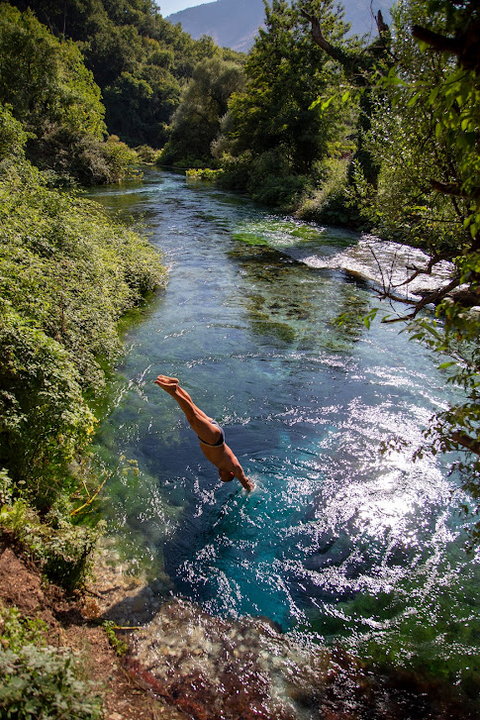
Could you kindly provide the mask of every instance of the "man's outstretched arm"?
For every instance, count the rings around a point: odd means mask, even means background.
[[[240,482],[245,489],[250,492],[255,488],[254,483],[246,476],[242,467],[239,463],[234,475]]]

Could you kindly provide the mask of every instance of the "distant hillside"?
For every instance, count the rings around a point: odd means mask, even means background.
[[[210,35],[221,47],[228,47],[238,51],[247,52],[252,45],[258,29],[263,23],[264,17],[264,9],[263,0],[217,0],[181,11],[171,15],[167,19],[174,24],[180,23],[183,29],[195,38],[205,35]]]
[[[227,47],[240,51],[247,52],[251,47],[259,27],[263,24],[264,14],[263,0],[216,0],[172,14],[167,19],[174,24],[180,23],[183,29],[195,38],[205,35],[210,35],[219,46]],[[389,20],[389,9],[393,4],[393,0],[346,0],[342,0],[346,10],[346,19],[352,26],[352,33],[363,35],[375,32],[376,27],[371,10],[371,4],[375,11],[381,9]]]

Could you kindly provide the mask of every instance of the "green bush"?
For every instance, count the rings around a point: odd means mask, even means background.
[[[366,226],[365,222],[361,222],[358,211],[356,210],[347,186],[347,174],[350,162],[348,158],[329,158],[322,163],[318,170],[317,187],[303,198],[299,208],[295,214],[299,217],[308,221],[353,227]]]
[[[20,650],[26,644],[34,644],[42,646],[46,646],[46,634],[48,630],[47,624],[39,618],[30,618],[22,616],[17,607],[4,607],[0,601],[0,650],[10,650],[16,652]]]
[[[102,149],[108,164],[110,175],[109,182],[117,182],[126,178],[140,175],[138,168],[139,158],[136,151],[129,147],[115,135],[110,135],[102,146]]]
[[[295,173],[282,148],[265,152],[254,159],[250,168],[247,190],[249,194],[253,199],[266,204],[275,206],[287,210],[295,209],[300,197],[310,185],[311,181],[309,177]]]
[[[41,510],[47,509],[58,493],[58,485],[64,485],[66,471],[69,464],[87,445],[94,426],[94,417],[83,401],[78,377],[65,349],[55,340],[51,339],[41,330],[31,327],[11,311],[0,315],[0,348],[2,359],[0,367],[0,464],[8,468],[12,479],[17,483],[28,478],[28,484],[25,491]]]
[[[221,158],[221,166],[223,171],[222,175],[219,179],[219,183],[223,188],[239,192],[246,191],[250,175],[250,168],[252,163],[253,155],[249,150],[237,156],[234,156],[227,153],[223,154]]]
[[[12,496],[12,482],[6,470],[0,468],[0,508],[5,505],[11,502]]]
[[[25,500],[21,499],[11,503],[6,503],[0,506],[0,526],[11,532],[27,554],[39,564],[48,579],[69,590],[82,585],[90,566],[91,553],[102,529],[102,523],[93,528],[75,525],[65,518],[53,517],[51,511],[42,523],[39,516]]]
[[[0,651],[0,713],[2,718],[16,720],[92,720],[102,717],[100,700],[89,696],[88,684],[79,679],[79,665],[70,651],[27,644],[15,651],[11,650]]]
[[[163,272],[159,257],[147,241],[108,217],[98,204],[75,196],[45,188],[38,174],[31,177],[18,177],[0,182],[0,240],[3,246],[0,261],[0,295],[4,312],[14,309],[25,322],[42,331],[68,351],[70,361],[79,372],[78,380],[83,387],[97,387],[103,377],[97,358],[114,359],[120,348],[116,324],[119,318],[126,310],[141,303],[143,294],[152,290],[162,282]]]
[[[214,182],[218,180],[223,174],[223,170],[217,169],[203,168],[205,169],[193,169],[187,170],[186,174],[187,180],[198,181],[196,180],[203,181]]]
[[[136,153],[141,163],[152,165],[158,162],[158,161],[162,152],[153,148],[148,145],[142,145],[135,148]]]
[[[11,110],[11,106],[5,106],[0,103],[0,161],[9,156],[22,155],[28,138],[28,134],[25,130],[20,122],[13,117]]]
[[[222,171],[218,179],[220,185],[225,188],[238,191],[245,191],[256,201],[279,208],[286,211],[292,211],[297,207],[301,196],[311,188],[312,178],[306,175],[301,175],[295,172],[284,148],[279,147],[254,155],[251,151],[247,151],[235,157],[226,153],[221,158],[221,167]]]
[[[111,219],[99,205],[74,195],[47,188],[41,174],[25,161],[8,164],[0,183],[0,416],[0,511],[0,524],[9,528],[34,558],[40,559],[48,577],[69,588],[82,581],[96,536],[95,530],[78,526],[72,498],[77,508],[90,498],[100,482],[89,469],[88,448],[97,422],[88,404],[102,393],[108,369],[121,350],[118,322],[125,312],[143,302],[143,297],[161,284],[164,272],[159,257],[147,241]]]
[[[139,177],[137,153],[119,140],[117,136],[111,136],[104,142],[91,135],[74,131],[56,124],[52,124],[45,128],[43,135],[29,149],[30,158],[42,171],[52,171],[62,178],[68,178],[70,186],[78,182],[85,186],[116,183],[131,177]]]
[[[81,673],[76,657],[69,650],[49,647],[47,641],[48,626],[40,619],[23,617],[17,608],[7,608],[0,605],[0,718],[8,720],[95,720],[101,717],[100,699],[92,695],[90,684],[80,679]]]

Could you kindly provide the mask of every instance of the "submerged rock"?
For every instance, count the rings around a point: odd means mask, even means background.
[[[445,696],[444,688],[422,683],[409,674],[396,673],[389,676],[365,669],[361,662],[341,649],[331,649],[317,645],[301,644],[295,637],[282,634],[268,621],[248,617],[234,621],[208,615],[193,603],[175,599],[165,604],[152,621],[134,636],[132,653],[128,661],[130,670],[143,685],[196,720],[452,720],[473,720],[473,714]]]
[[[447,284],[451,279],[453,268],[452,263],[445,261],[438,262],[431,273],[423,274],[413,277],[415,269],[427,268],[430,256],[418,248],[382,240],[370,235],[363,235],[358,242],[338,252],[323,255],[319,253],[309,254],[305,249],[300,257],[297,253],[297,259],[312,267],[343,270],[347,273],[372,283],[377,287],[403,297],[418,298]]]

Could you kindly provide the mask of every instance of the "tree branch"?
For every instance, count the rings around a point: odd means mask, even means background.
[[[378,10],[378,12],[376,16],[374,16],[379,34],[380,36],[389,31],[389,27],[385,22],[381,10]]]
[[[436,290],[429,292],[418,301],[414,301],[406,299],[401,299],[389,290],[384,289],[380,296],[383,299],[388,298],[395,301],[399,301],[413,306],[413,311],[407,315],[386,319],[381,322],[388,323],[402,322],[414,319],[423,308],[430,304],[437,304],[442,300],[454,289],[460,285],[460,280],[457,276],[448,284]]]
[[[453,441],[463,447],[469,450],[475,454],[480,456],[480,441],[462,432],[453,432],[450,437]]]
[[[300,10],[301,15],[311,24],[312,36],[315,43],[329,55],[329,56],[343,64],[344,64],[347,59],[346,54],[340,49],[335,47],[327,41],[322,32],[319,19],[315,16],[308,13],[304,10]]]
[[[439,181],[431,180],[431,185],[433,189],[443,194],[457,197],[468,198],[476,198],[480,197],[480,188],[473,188],[470,193],[465,193],[460,186],[456,183],[446,183]]]
[[[461,32],[457,32],[455,37],[448,37],[418,25],[412,25],[412,34],[415,39],[425,43],[430,47],[437,52],[446,52],[452,54],[457,57],[460,65],[467,70],[472,70],[478,74],[480,73],[480,20],[478,16],[475,18],[470,17],[470,21],[466,22],[465,26]]]
[[[459,55],[462,49],[462,46],[458,39],[445,36],[439,34],[426,28],[416,25],[412,25],[412,36],[416,39],[427,44],[435,50],[442,52],[448,52],[455,55]]]
[[[414,266],[407,266],[407,270],[413,270],[413,272],[407,279],[400,283],[393,286],[397,288],[407,285],[421,275],[431,275],[434,265],[441,260],[435,260],[432,258],[429,262],[426,268],[418,268]]]

